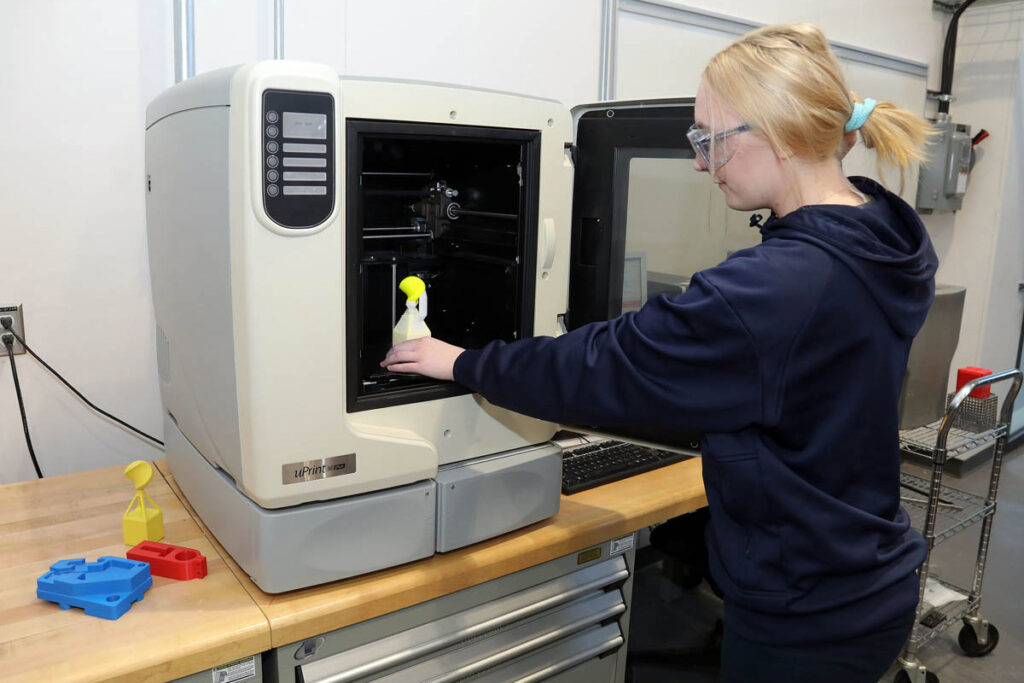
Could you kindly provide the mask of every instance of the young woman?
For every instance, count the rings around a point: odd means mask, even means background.
[[[468,351],[428,338],[399,344],[381,364],[388,369],[456,380],[496,404],[543,419],[570,424],[666,426],[702,432],[704,476],[711,516],[707,539],[712,576],[726,597],[721,677],[726,681],[877,681],[894,659],[910,630],[918,597],[916,570],[925,555],[925,543],[899,505],[898,398],[912,339],[923,323],[933,297],[937,259],[921,222],[911,207],[871,179],[844,177],[840,161],[859,131],[864,144],[878,152],[879,162],[903,170],[920,156],[930,130],[926,121],[889,103],[854,99],[822,34],[811,25],[789,25],[757,29],[716,55],[706,67],[696,98],[694,126],[687,134],[696,152],[695,170],[708,172],[734,210],[771,209],[761,245],[735,253],[718,266],[695,274],[685,294],[652,299],[641,310],[555,338],[535,338]]]

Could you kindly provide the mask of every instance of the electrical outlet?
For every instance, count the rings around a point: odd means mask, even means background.
[[[0,306],[0,323],[5,317],[10,317],[13,322],[12,326],[15,333],[24,340],[25,338],[22,304],[8,306]],[[25,350],[22,344],[15,338],[13,348],[13,354],[24,354]],[[7,357],[7,349],[5,344],[0,344],[0,358]],[[5,327],[0,324],[0,339],[4,333],[8,333]]]

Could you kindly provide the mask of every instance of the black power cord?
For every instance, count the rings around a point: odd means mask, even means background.
[[[13,351],[13,332],[3,335],[3,341],[6,347],[8,356],[10,360],[13,380],[21,415],[25,438],[29,453],[36,473],[39,479],[44,478],[37,460],[33,447],[30,436],[26,413],[17,372],[15,359]]]
[[[938,109],[939,113],[948,113],[950,102],[949,97],[952,92],[952,86],[958,29],[958,25],[961,15],[977,0],[965,0],[955,10],[949,24],[945,38],[942,59],[940,83],[940,94],[947,96],[939,100]]]
[[[95,405],[73,386],[59,373],[54,369],[29,347],[25,342],[12,328],[12,323],[9,318],[1,318],[0,322],[5,332],[10,334],[23,346],[26,351],[56,377],[79,398],[95,411],[141,436],[162,447],[164,443],[160,440],[138,429]],[[13,341],[8,347],[8,354],[12,359],[12,369],[13,367]],[[28,437],[27,425],[26,427],[26,437]]]

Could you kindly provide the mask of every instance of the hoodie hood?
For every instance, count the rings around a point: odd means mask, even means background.
[[[863,206],[821,205],[804,206],[781,218],[771,217],[761,228],[764,241],[780,238],[801,240],[815,245],[832,254],[855,274],[868,291],[893,328],[902,336],[913,337],[921,329],[934,296],[934,277],[938,261],[929,237],[918,215],[907,203],[874,181],[864,177],[850,177],[854,186],[872,200]]]

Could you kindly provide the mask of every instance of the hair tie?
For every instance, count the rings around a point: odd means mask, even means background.
[[[853,112],[844,127],[845,132],[850,132],[859,129],[865,122],[877,103],[876,99],[866,98],[863,102],[854,103]]]

